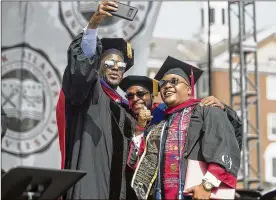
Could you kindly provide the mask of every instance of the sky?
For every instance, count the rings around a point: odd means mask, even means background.
[[[159,16],[158,16],[157,20],[153,34],[154,37],[158,37],[180,39],[178,38],[185,39],[192,39],[194,34],[199,31],[201,19],[200,15],[200,11],[202,2],[196,1],[185,1],[187,2],[179,1],[164,1],[162,4]],[[258,30],[262,28],[268,27],[272,25],[276,25],[276,1],[260,1],[256,3],[256,21]]]

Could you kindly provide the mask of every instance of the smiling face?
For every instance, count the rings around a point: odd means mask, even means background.
[[[191,88],[188,84],[185,79],[180,76],[173,74],[167,74],[169,75],[165,75],[160,82],[160,85],[163,81],[163,84],[164,85],[160,86],[160,91],[162,99],[167,105],[169,107],[174,107],[181,104],[189,99],[190,99],[191,93]]]
[[[138,115],[141,109],[145,106],[150,110],[152,105],[152,101],[150,92],[146,89],[144,87],[138,86],[133,86],[129,88],[128,89],[126,92],[126,98],[128,99],[130,107],[131,107],[131,112],[132,112],[134,116]]]
[[[116,54],[110,54],[102,58],[101,63],[100,73],[102,78],[113,88],[116,89],[122,80],[124,72],[125,72],[126,65],[123,60],[123,58]]]

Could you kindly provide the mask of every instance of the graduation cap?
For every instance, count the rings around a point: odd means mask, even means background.
[[[127,42],[122,38],[103,38],[101,39],[102,47],[102,56],[104,56],[108,53],[113,53],[118,54],[124,58],[124,63],[125,61],[127,65],[126,67],[126,71],[131,68],[134,64],[134,51],[131,46],[131,44]]]
[[[181,61],[170,56],[169,55],[159,70],[154,78],[155,79],[159,81],[160,80],[166,75],[169,74],[175,74],[180,76],[183,77],[192,88],[192,96],[194,96],[194,85],[198,80],[202,74],[203,72],[204,71],[187,63]]]
[[[83,171],[67,170],[63,170],[51,169],[32,167],[23,167],[19,166],[10,170],[2,176],[1,181],[1,200],[20,200],[31,199],[35,200],[42,199],[57,199],[63,195],[82,178],[87,174]]]
[[[127,89],[133,86],[140,86],[147,89],[152,94],[155,96],[159,95],[158,94],[158,82],[154,79],[152,79],[146,76],[141,76],[130,75],[128,76],[124,77],[119,86],[125,93],[127,90]]]

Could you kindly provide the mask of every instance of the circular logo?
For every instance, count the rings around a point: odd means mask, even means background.
[[[56,115],[55,111],[60,89],[60,79],[57,72],[44,53],[40,51],[36,50],[25,44],[10,48],[3,48],[1,56],[2,68],[2,106],[7,115],[9,120],[7,132],[2,142],[2,150],[13,154],[22,155],[26,155],[43,150],[50,144],[57,135]]]
[[[133,1],[125,3],[131,6],[138,8],[138,12],[133,21],[129,21],[115,16],[110,17],[106,17],[101,24],[98,33],[101,37],[121,37],[126,40],[130,40],[138,33],[139,33],[143,26],[145,20],[151,7],[152,2],[142,1],[144,2],[137,2]],[[78,1],[78,2],[59,2],[60,8],[60,13],[61,19],[64,24],[71,33],[73,37],[82,32],[82,31],[87,25],[93,13],[97,8],[99,3],[95,1],[91,1],[87,2]]]

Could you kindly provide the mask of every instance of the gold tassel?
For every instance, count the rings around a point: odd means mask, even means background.
[[[132,48],[130,43],[127,43],[127,54],[128,58],[132,59],[130,58],[132,58]]]
[[[154,96],[158,96],[158,81],[154,79],[152,79],[153,90],[153,94]]]

